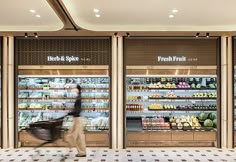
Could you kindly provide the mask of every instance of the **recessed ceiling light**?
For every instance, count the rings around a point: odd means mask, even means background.
[[[38,37],[37,33],[34,33],[35,38],[39,38]]]
[[[94,15],[98,18],[101,16],[98,14]]]
[[[42,17],[41,16],[37,14],[38,15],[34,15],[38,18]]]
[[[174,18],[174,15],[169,15],[169,18]]]
[[[179,11],[177,9],[173,9],[172,11],[173,13],[177,13]]]
[[[93,9],[94,12],[97,13],[99,12],[99,9]]]
[[[32,9],[28,10],[32,13],[35,13],[36,11]]]

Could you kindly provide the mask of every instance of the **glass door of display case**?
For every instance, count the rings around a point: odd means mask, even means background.
[[[91,73],[86,75],[18,75],[18,121],[19,141],[22,146],[34,146],[40,143],[40,141],[28,133],[29,124],[38,121],[46,121],[64,116],[69,112],[73,110],[75,99],[77,95],[73,90],[79,84],[82,89],[82,115],[84,118],[84,127],[87,146],[100,146],[109,147],[109,134],[110,126],[109,122],[110,110],[110,79],[108,74],[92,75]],[[63,125],[64,137],[65,137],[69,128],[72,126],[73,116],[69,116],[64,119]],[[62,138],[57,144],[57,146],[66,146],[66,145]]]
[[[127,146],[216,146],[217,136],[217,81],[216,70],[193,70],[189,69],[179,70],[127,70],[126,81],[126,116],[127,138]],[[141,71],[145,73],[143,75]]]

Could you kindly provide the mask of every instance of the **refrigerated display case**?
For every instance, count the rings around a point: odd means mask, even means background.
[[[18,128],[20,140],[22,146],[32,146],[37,144],[36,140],[26,131],[30,123],[38,121],[49,120],[63,116],[73,109],[75,99],[77,95],[73,90],[78,83],[82,89],[81,95],[82,97],[82,115],[85,119],[84,122],[87,144],[89,146],[109,146],[109,138],[107,138],[109,133],[109,119],[110,101],[109,97],[110,89],[109,91],[110,84],[109,77],[105,75],[76,75],[66,76],[60,75],[54,76],[36,75],[18,75]],[[73,118],[69,116],[64,119],[63,125],[64,133],[66,136],[66,131],[72,124]],[[99,136],[105,135],[105,141],[99,142]],[[63,142],[58,145],[65,145]]]
[[[126,76],[126,117],[127,139],[127,146],[206,146],[216,146],[217,118],[217,86],[216,75],[212,72],[208,74],[205,72],[196,72],[195,74],[177,75],[161,75],[161,71],[157,72],[151,73],[150,71],[144,75],[137,70],[132,70],[132,74],[129,76],[129,69]],[[184,74],[183,70],[178,70],[178,72]],[[169,70],[164,70],[162,72],[166,72]],[[135,73],[140,75],[134,75]]]

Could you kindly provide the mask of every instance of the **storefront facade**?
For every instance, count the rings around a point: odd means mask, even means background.
[[[83,114],[87,119],[85,123],[86,139],[88,146],[97,147],[123,148],[132,147],[178,147],[182,146],[201,147],[231,147],[224,143],[231,143],[228,137],[234,133],[227,132],[230,128],[230,121],[225,119],[226,114],[231,115],[229,106],[225,105],[230,97],[224,88],[230,85],[224,70],[224,62],[221,57],[229,57],[230,53],[225,54],[229,48],[225,46],[227,44],[223,37],[198,38],[188,37],[128,37],[119,36],[115,37],[51,37],[29,38],[17,37],[8,39],[10,45],[5,48],[14,48],[14,71],[13,80],[9,79],[11,74],[6,72],[9,83],[4,88],[8,90],[7,101],[3,100],[7,105],[7,113],[4,108],[3,114],[9,114],[12,110],[10,108],[14,102],[14,120],[13,124],[10,117],[6,118],[8,122],[3,130],[8,130],[14,126],[14,147],[35,146],[39,145],[42,141],[37,139],[26,130],[31,122],[42,120],[48,120],[62,116],[71,110],[74,99],[72,91],[74,84],[80,83],[83,87]],[[71,124],[71,118],[66,118],[63,126],[65,135],[67,130]],[[12,130],[8,131],[9,137],[3,134],[3,139],[11,139]],[[56,146],[67,146],[61,139]],[[235,39],[231,46],[235,52]],[[6,69],[11,70],[8,66],[13,65],[9,62]],[[5,50],[4,57],[6,52],[10,54],[11,50]]]
[[[15,147],[26,146],[36,146],[43,142],[33,136],[27,130],[30,123],[38,121],[54,119],[65,115],[73,109],[76,93],[72,90],[80,83],[82,90],[82,114],[85,118],[85,130],[87,146],[94,146],[111,147],[111,140],[112,136],[110,135],[111,129],[111,85],[111,41],[110,37],[42,37],[38,39],[27,39],[20,37],[15,37],[15,92],[15,130],[16,134],[15,139]],[[63,137],[65,137],[69,128],[72,124],[72,117],[65,117],[63,125]],[[57,146],[67,146],[63,139],[57,142]]]
[[[126,85],[124,87],[125,99],[124,108],[124,117],[126,120],[124,128],[125,133],[124,142],[126,147],[161,146],[200,146],[221,147],[221,126],[220,122],[221,117],[220,90],[220,81],[218,65],[220,53],[220,42],[218,37],[210,39],[206,38],[172,37],[128,37],[124,39],[124,70],[125,68],[124,81]]]

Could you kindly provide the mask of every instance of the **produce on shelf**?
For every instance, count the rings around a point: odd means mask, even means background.
[[[152,84],[152,83],[147,87],[150,88],[164,88],[164,85],[161,84],[161,82],[159,82],[157,83]]]
[[[168,83],[164,85],[164,88],[174,88],[172,89],[177,88],[176,84],[174,83]]]
[[[133,100],[143,100],[143,96],[128,96],[127,99],[132,101]]]
[[[171,104],[167,105],[163,105],[163,109],[168,110],[168,109],[175,110],[176,108],[176,106]]]
[[[143,105],[141,104],[126,104],[126,110],[129,111],[143,111]]]
[[[154,103],[156,104],[153,104],[149,105],[149,109],[152,110],[164,109],[163,108],[161,104]]]
[[[28,104],[24,103],[20,103],[19,105],[18,103],[18,108],[21,109],[27,108],[28,106]]]
[[[76,87],[79,82],[82,88],[82,107],[85,117],[92,115],[91,120],[95,120],[99,115],[101,111],[109,110],[109,77],[58,77],[54,78],[50,77],[27,77],[19,77],[18,88],[19,86],[18,102],[19,114],[18,118],[18,122],[19,128],[27,127],[29,123],[42,120],[48,120],[62,116],[69,111],[74,107],[74,103],[77,93],[72,91],[71,89]],[[97,120],[96,129],[101,129],[109,127],[102,122],[108,120],[108,117],[104,117],[104,118]],[[71,125],[71,120],[65,118],[65,125]],[[108,116],[107,112],[101,112],[107,115],[104,116]],[[98,109],[103,108],[100,110]]]
[[[209,88],[212,88],[213,89],[217,88],[217,84],[211,83],[210,85],[209,83]]]
[[[174,129],[183,129],[187,130],[194,129],[200,129],[201,127],[201,125],[196,117],[193,114],[190,118],[189,114],[188,116],[181,115],[183,116],[180,116],[170,117],[170,120],[169,120],[171,124],[173,130]]]
[[[129,85],[128,88],[128,90],[144,90],[148,89],[148,87],[143,85]]]
[[[200,98],[216,98],[217,97],[217,93],[215,92],[211,93],[195,93],[194,92],[193,97]]]
[[[207,114],[203,112],[201,112],[198,117],[200,121],[205,121],[207,118]]]
[[[188,83],[184,82],[179,82],[177,86],[177,88],[190,88],[190,84],[189,86]]]
[[[150,98],[161,98],[162,97],[161,94],[157,93],[158,94],[153,94],[148,97]]]
[[[166,123],[163,117],[156,117],[150,118],[142,117],[142,128],[144,129],[151,130],[166,129],[170,129],[170,125],[167,121]]]
[[[18,96],[18,98],[27,98],[28,97],[28,93],[20,93]]]
[[[31,93],[29,97],[30,98],[42,98],[42,93],[38,92],[33,92],[35,93]]]
[[[85,123],[85,129],[88,130],[107,130],[109,127],[109,118],[107,117],[99,117],[95,118],[87,118],[86,122]]]
[[[170,98],[177,98],[177,95],[173,92],[166,92],[165,96],[163,97]]]
[[[213,126],[213,121],[209,119],[206,119],[204,122],[204,127],[208,128],[212,128]]]
[[[213,120],[217,118],[217,116],[215,112],[211,112],[209,113],[207,118],[211,120]]]

